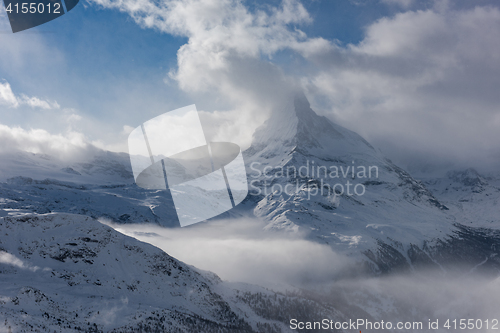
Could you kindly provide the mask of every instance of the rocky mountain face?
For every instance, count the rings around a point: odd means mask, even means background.
[[[268,221],[267,229],[306,233],[310,239],[328,244],[336,251],[349,254],[363,263],[368,271],[379,273],[413,269],[418,266],[447,266],[463,259],[471,269],[479,264],[499,269],[500,261],[496,260],[498,235],[495,231],[477,228],[485,225],[474,223],[473,216],[480,206],[465,207],[475,194],[489,202],[488,212],[484,213],[483,220],[489,220],[488,228],[500,228],[497,203],[500,195],[497,187],[488,187],[488,181],[473,171],[450,172],[446,181],[450,183],[443,188],[444,180],[429,180],[425,183],[416,179],[384,157],[360,136],[319,116],[311,109],[307,100],[303,95],[299,95],[281,111],[277,112],[256,131],[252,145],[245,153],[251,190],[246,205],[255,215]],[[468,225],[464,226],[463,213],[469,214]]]
[[[460,223],[469,226],[497,229],[499,228],[500,196],[500,179],[494,175],[485,176],[480,174],[474,169],[469,168],[461,171],[451,171],[441,178],[423,178],[425,185],[444,203],[450,208],[450,212],[456,219]]]
[[[154,246],[124,235],[86,216],[58,213],[40,215],[36,214],[0,218],[0,332],[7,332],[238,332],[289,332],[288,324],[291,317],[306,320],[328,318],[347,318],[333,307],[296,295],[278,294],[256,286],[223,282],[213,273],[201,271],[175,259]]]

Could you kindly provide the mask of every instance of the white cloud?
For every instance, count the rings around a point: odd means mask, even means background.
[[[124,125],[123,127],[122,134],[126,135],[128,136],[134,129],[135,128],[127,125]]]
[[[4,81],[4,83],[0,83],[0,105],[5,105],[9,107],[16,108],[22,105],[27,105],[33,108],[50,109],[58,109],[60,108],[59,104],[55,101],[50,101],[42,100],[36,97],[30,97],[23,94],[16,96],[12,90],[11,86],[8,82]]]
[[[216,106],[212,110],[230,110],[235,114],[225,117],[234,119],[241,118],[248,120],[245,125],[238,128],[238,143],[244,146],[249,144],[254,129],[266,119],[270,112],[286,99],[294,84],[283,72],[280,68],[265,60],[281,50],[294,50],[305,52],[329,44],[320,38],[310,39],[297,27],[303,24],[309,24],[312,20],[303,5],[298,0],[284,0],[278,7],[266,6],[251,12],[242,2],[235,0],[176,0],[172,1],[102,0],[91,0],[96,4],[126,12],[141,26],[188,38],[188,42],[177,51],[177,68],[170,70],[169,78],[176,81],[181,89],[196,96],[199,110],[203,110],[198,101],[212,100]],[[227,128],[218,128],[217,136],[228,136],[232,131]]]
[[[171,1],[133,0],[91,0],[96,4],[126,12],[141,26],[188,38],[188,42],[177,51],[177,68],[170,71],[169,77],[177,82],[180,88],[208,105],[199,109],[227,111],[206,113],[205,120],[212,128],[205,129],[215,138],[231,138],[242,146],[247,146],[254,130],[274,110],[282,106],[299,81],[306,88],[314,108],[363,135],[401,163],[458,162],[464,165],[494,163],[488,156],[498,155],[500,138],[498,123],[500,97],[496,91],[500,83],[500,11],[494,7],[476,6],[471,9],[453,10],[447,1],[428,2],[423,10],[408,10],[390,17],[385,17],[367,26],[364,39],[360,43],[343,47],[334,41],[309,37],[297,27],[313,21],[299,0],[285,0],[277,7],[267,6],[251,11],[242,2],[234,0],[175,0]],[[287,73],[269,59],[281,51],[298,54],[305,58],[305,66],[295,74]],[[418,5],[412,0],[383,0],[407,9]]]
[[[82,160],[86,158],[91,158],[99,149],[117,152],[127,152],[127,130],[131,130],[129,126],[124,126],[124,130],[114,137],[108,142],[104,142],[98,138],[95,139],[87,135],[88,131],[81,130],[95,127],[96,120],[83,117],[73,109],[62,109],[64,110],[51,111],[42,117],[53,119],[52,124],[49,129],[40,127],[36,128],[13,126],[9,126],[4,124],[0,124],[0,154],[21,151],[39,154],[45,154],[63,160]],[[32,122],[36,123],[36,119]],[[100,128],[96,130],[98,132]]]
[[[55,101],[51,102],[39,99],[40,98],[34,97],[29,97],[23,94],[18,98],[18,103],[21,104],[25,104],[29,106],[34,108],[51,109],[58,109],[60,108],[59,104]]]
[[[9,253],[4,251],[0,251],[0,264],[5,264],[13,266],[19,268],[29,270],[35,272],[40,269],[40,267],[31,265],[31,264],[23,262],[22,260],[13,255]]]
[[[6,105],[12,107],[18,107],[19,103],[11,88],[9,83],[7,82],[3,82],[5,83],[0,83],[0,104]]]
[[[403,8],[407,8],[411,6],[412,5],[414,1],[412,0],[382,0],[380,1],[389,5],[395,5],[399,6]]]
[[[274,234],[263,231],[263,222],[256,219],[240,219],[236,220],[213,221],[208,224],[199,224],[194,227],[170,229],[152,225],[113,224],[102,220],[120,232],[157,246],[174,257],[193,265],[198,268],[213,271],[224,279],[235,281],[241,281],[271,286],[283,283],[304,285],[310,283],[314,284],[332,280],[336,276],[343,274],[349,265],[350,260],[333,252],[329,246],[306,240],[299,235]]]
[[[2,144],[0,147],[0,152],[3,153],[17,151],[24,151],[34,153],[45,154],[63,159],[73,158],[77,155],[86,153],[92,146],[87,140],[83,134],[78,132],[70,131],[63,134],[52,134],[45,130],[41,129],[34,129],[26,130],[19,127],[11,127],[0,124],[0,141]]]
[[[459,273],[460,269],[456,271],[451,270],[446,273],[441,270],[425,270],[399,275],[393,274],[375,278],[353,278],[332,282],[320,289],[320,294],[323,299],[328,300],[334,304],[339,304],[338,299],[345,299],[348,304],[362,308],[374,319],[370,322],[377,320],[392,321],[393,328],[398,321],[423,322],[423,327],[425,332],[429,320],[433,322],[439,320],[440,329],[448,321],[453,329],[453,318],[490,318],[496,314],[500,305],[500,279],[491,275],[475,273]],[[347,310],[348,315],[354,311],[343,304],[341,308]],[[457,319],[457,328],[460,323]],[[409,331],[417,332],[417,329]]]
[[[334,305],[341,311],[349,309],[346,315],[352,314],[352,309],[348,305],[359,307],[367,312],[374,320],[416,320],[420,321],[424,318],[438,319],[442,323],[452,317],[492,318],[499,306],[500,279],[475,272],[466,272],[461,268],[449,268],[446,273],[442,269],[413,271],[405,274],[393,274],[375,278],[361,275],[354,276],[350,273],[358,271],[362,266],[351,257],[345,257],[334,252],[331,247],[307,240],[300,235],[263,232],[263,222],[256,219],[231,220],[214,221],[185,228],[168,229],[153,225],[114,224],[103,220],[101,222],[109,225],[120,232],[156,246],[178,259],[202,269],[212,271],[225,280],[253,283],[277,290],[285,290],[292,286],[318,293],[324,301]]]
[[[488,158],[500,150],[500,129],[495,121],[500,113],[500,97],[494,88],[500,86],[500,36],[495,32],[500,30],[500,12],[497,8],[476,7],[470,10],[419,10],[400,13],[391,18],[383,18],[367,27],[365,38],[358,44],[342,48],[325,49],[307,57],[321,69],[314,74],[303,78],[304,85],[309,89],[309,95],[313,100],[318,96],[329,101],[325,105],[318,98],[315,106],[327,114],[332,109],[336,120],[348,127],[358,131],[401,162],[414,165],[438,162],[449,162],[484,167],[485,163],[500,164],[498,160]]]

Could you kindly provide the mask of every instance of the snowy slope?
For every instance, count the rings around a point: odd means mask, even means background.
[[[376,292],[346,292],[345,298],[338,298],[334,291],[327,301],[317,294],[309,297],[280,295],[256,286],[223,282],[211,273],[202,272],[171,257],[157,248],[123,235],[91,218],[105,218],[121,223],[153,223],[169,227],[178,226],[172,207],[172,199],[162,191],[143,190],[134,184],[127,155],[95,150],[84,159],[68,162],[48,156],[20,152],[2,156],[0,173],[0,332],[41,331],[101,331],[130,332],[143,330],[177,332],[286,332],[290,318],[310,320],[378,317],[383,320],[401,309],[390,298]],[[266,221],[268,232],[303,233],[311,240],[331,246],[335,252],[350,255],[364,273],[382,273],[426,267],[455,273],[486,272],[496,276],[500,270],[500,243],[499,220],[500,177],[482,176],[474,170],[454,171],[441,178],[424,178],[421,182],[385,158],[360,136],[314,113],[304,96],[299,96],[270,118],[255,134],[252,146],[245,152],[250,194],[245,201],[226,215],[254,215]],[[317,173],[318,167],[343,168],[377,166],[378,174],[371,177],[341,171],[338,177]],[[364,195],[339,194],[333,185],[348,182],[365,186]],[[305,166],[308,174],[286,173],[288,167],[296,171]],[[288,193],[279,192],[288,185]]]
[[[394,267],[410,268],[418,261],[434,262],[436,244],[442,244],[441,240],[452,241],[458,232],[456,224],[464,222],[446,206],[454,200],[441,201],[424,184],[385,158],[360,136],[319,116],[311,109],[307,100],[303,95],[299,95],[281,111],[277,112],[255,132],[253,144],[245,153],[252,196],[247,199],[246,208],[252,210],[255,215],[268,221],[267,229],[306,233],[310,239],[329,244],[334,250],[357,256],[364,253],[375,271],[387,271]],[[346,188],[347,181],[360,189],[364,186],[364,193],[359,189],[358,195],[352,190],[350,195],[334,185],[341,183]],[[363,166],[366,170],[371,166],[376,166],[379,174],[370,177],[358,172]],[[500,225],[496,209],[491,209],[490,223]],[[338,176],[329,174],[332,167],[349,171]],[[498,202],[499,192],[491,189],[491,202]],[[302,167],[304,173],[294,173]],[[470,213],[479,207],[472,207]]]
[[[258,202],[254,213],[269,220],[268,228],[294,230],[304,230],[311,233],[311,237],[320,238],[336,247],[353,247],[365,249],[372,247],[374,239],[389,239],[418,243],[450,231],[452,222],[446,213],[447,208],[439,202],[425,186],[385,158],[357,134],[339,126],[316,114],[311,110],[306,98],[302,96],[281,113],[277,113],[255,133],[254,143],[246,152],[250,180],[262,189],[262,195],[255,195],[253,199]],[[345,178],[340,171],[339,176],[334,178],[322,171],[319,176],[311,171],[305,177],[291,173],[276,177],[276,173],[283,169],[297,170],[308,165],[305,170],[312,170],[312,165],[327,168],[328,172],[333,165],[348,171]],[[359,195],[335,194],[333,188],[336,183],[345,185],[348,180],[351,184],[364,184],[365,194]],[[374,171],[371,177],[359,178],[357,174],[360,166],[367,168],[375,166],[378,170],[378,178]],[[333,190],[314,195],[314,186],[329,186]],[[279,192],[288,183],[300,185],[288,193]],[[267,173],[261,175],[252,169],[258,168],[263,171],[267,166]],[[351,171],[352,166],[356,166],[353,179]]]
[[[456,223],[472,227],[496,228],[500,225],[498,215],[499,186],[498,179],[457,173],[438,179],[425,179],[425,184],[388,160],[359,135],[318,115],[311,109],[305,96],[297,95],[281,110],[274,112],[271,118],[256,131],[251,147],[244,152],[250,193],[246,200],[235,209],[228,212],[226,216],[254,215],[267,221],[266,230],[304,233],[311,240],[330,245],[334,251],[349,255],[368,264],[370,271],[381,272],[396,267],[412,268],[417,261],[434,262],[437,255],[435,251],[442,251],[442,242],[455,244],[461,232]],[[171,196],[165,191],[144,190],[134,185],[128,155],[95,150],[70,162],[47,156],[20,152],[2,156],[0,171],[0,216],[34,212],[39,213],[62,212],[86,215],[95,218],[106,218],[119,223],[153,223],[168,227],[179,227]],[[472,264],[484,261],[484,257],[494,253],[486,252],[478,253]],[[338,172],[332,177],[332,166]],[[345,187],[341,195],[338,185]],[[349,181],[351,194],[346,193]],[[366,171],[360,174],[360,167]]]
[[[20,152],[5,154],[1,156],[2,162],[0,170],[0,215],[10,213],[14,214],[35,212],[39,214],[53,212],[63,212],[86,215],[95,218],[106,218],[120,223],[136,222],[153,223],[166,226],[178,226],[177,216],[173,208],[172,198],[164,191],[155,191],[145,190],[135,185],[131,170],[130,161],[127,154],[102,151],[96,148],[79,159],[75,159],[68,161],[45,155]]]
[[[7,179],[19,176],[32,177],[35,175],[37,179],[59,179],[57,180],[83,184],[128,184],[133,183],[133,178],[128,154],[122,153],[115,153],[101,150],[97,148],[90,148],[85,152],[76,157],[68,157],[68,159],[62,159],[44,154],[37,154],[26,152],[18,151],[7,153],[2,153],[2,166],[0,169],[0,181],[4,183]]]
[[[478,173],[475,169],[469,168],[469,169],[457,171],[450,171],[443,177],[438,178],[432,177],[428,177],[422,178],[425,184],[435,195],[442,202],[450,208],[450,213],[454,215],[457,221],[463,224],[487,228],[500,229],[500,178],[494,175],[485,176]]]
[[[92,184],[81,184],[50,179],[44,179],[40,180],[18,176],[0,184],[0,208],[6,213],[14,214],[34,212],[40,214],[52,212],[63,212],[86,215],[95,218],[105,218],[123,223],[134,222],[154,223],[166,226],[177,226],[176,216],[174,211],[168,208],[172,205],[171,197],[166,196],[164,191],[150,191],[142,189],[133,184],[100,185]]]
[[[315,312],[312,317],[323,315],[333,317],[342,315],[337,311],[297,297],[279,296],[262,288],[241,284],[231,285],[223,282],[213,273],[203,272],[176,260],[159,249],[126,236],[88,217],[68,214],[47,214],[0,218],[0,321],[0,331],[25,332],[33,329],[43,332],[103,331],[112,332],[152,331],[167,332],[288,332],[285,318],[263,314],[287,302],[291,305],[288,316],[306,316],[299,310],[310,306]]]

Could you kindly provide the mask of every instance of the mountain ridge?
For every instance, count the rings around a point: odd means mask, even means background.
[[[294,232],[306,232],[312,240],[328,244],[336,251],[356,256],[361,252],[371,269],[377,272],[386,272],[403,267],[410,269],[416,260],[415,252],[423,254],[430,263],[435,259],[444,239],[454,239],[454,235],[460,233],[459,220],[424,184],[383,156],[360,136],[316,114],[311,108],[305,96],[299,95],[282,110],[274,115],[255,132],[254,141],[246,153],[247,164],[254,174],[250,173],[249,181],[257,191],[248,199],[247,207],[258,217],[268,221],[267,229]],[[280,174],[280,170],[292,167],[296,170],[307,165],[330,167],[378,166],[379,175],[374,179],[355,179],[358,177],[344,177],[343,181],[349,181],[365,188],[367,192],[359,196],[335,192],[335,186],[339,179],[308,174],[291,176]],[[317,194],[319,187],[329,187],[326,193]],[[292,188],[291,194],[279,189]]]
[[[380,272],[376,252],[391,247],[411,268],[412,262],[409,252],[428,247],[457,232],[456,223],[473,227],[474,215],[480,211],[480,218],[486,222],[476,221],[477,227],[498,228],[498,219],[494,208],[498,207],[499,185],[469,170],[463,177],[458,172],[446,179],[419,181],[387,159],[360,136],[316,114],[311,108],[305,96],[300,95],[290,100],[255,132],[253,144],[244,153],[251,193],[244,202],[224,216],[237,217],[250,215],[266,221],[266,230],[281,230],[305,233],[310,240],[331,246],[334,251],[350,255],[373,265],[373,271]],[[107,152],[100,152],[87,160],[65,162],[48,156],[24,153],[7,156],[1,170],[4,183],[0,183],[0,216],[34,212],[38,213],[63,212],[87,215],[96,218],[104,218],[119,223],[152,223],[168,227],[177,227],[171,210],[164,208],[173,204],[163,192],[140,189],[134,184],[127,155]],[[312,166],[346,168],[377,166],[377,177],[351,177],[351,174],[334,178],[324,174],[320,176],[311,172]],[[345,182],[350,182],[351,190],[356,186],[360,195],[341,194],[338,184],[347,187]],[[289,166],[297,171],[303,168],[307,174],[275,175]],[[467,182],[479,182],[475,188],[452,179],[462,179]],[[367,259],[366,252],[371,251],[375,254]],[[448,181],[454,182],[454,186],[444,185]],[[290,193],[279,192],[286,187]]]
[[[340,312],[316,302],[296,296],[279,295],[261,287],[244,284],[227,284],[213,273],[202,271],[177,260],[154,246],[124,235],[88,217],[71,214],[54,213],[42,215],[32,214],[15,217],[0,217],[0,330],[19,332],[41,331],[88,332],[189,332],[220,333],[253,332],[266,333],[291,332],[287,325],[289,318],[303,316],[340,318],[344,315]],[[289,313],[285,317],[271,314],[286,303]],[[311,314],[303,309],[309,307],[318,312]]]

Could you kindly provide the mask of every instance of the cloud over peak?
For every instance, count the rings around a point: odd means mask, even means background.
[[[496,90],[500,82],[500,10],[494,7],[478,6],[471,9],[434,8],[422,10],[411,10],[377,20],[366,28],[365,37],[360,43],[312,54],[309,58],[320,70],[303,79],[315,106],[323,99],[323,108],[333,110],[336,120],[362,134],[403,164],[409,165],[451,162],[481,168],[488,164],[500,165],[500,160],[491,157],[500,152],[499,108],[500,98]]]

